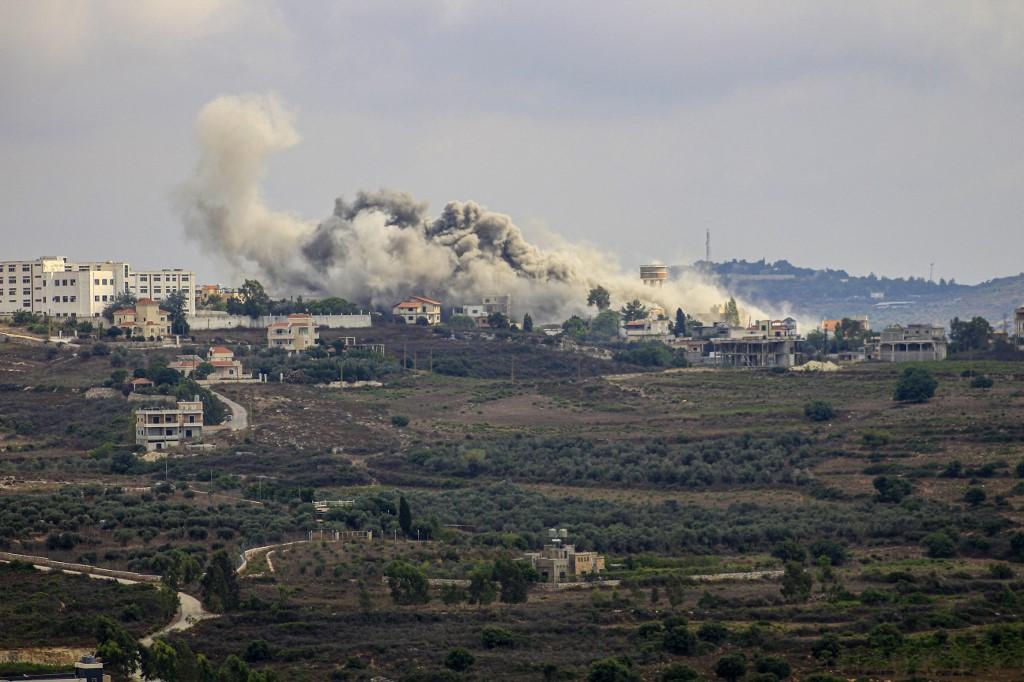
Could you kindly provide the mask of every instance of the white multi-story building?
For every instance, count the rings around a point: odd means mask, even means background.
[[[189,442],[201,441],[203,433],[203,405],[199,396],[195,396],[192,400],[179,400],[175,407],[162,407],[144,408],[136,410],[136,443],[145,446],[147,451],[160,450],[181,446]]]
[[[195,316],[196,280],[194,272],[177,269],[163,269],[161,270],[132,272],[129,285],[130,291],[140,298],[150,298],[159,302],[166,299],[172,293],[179,292],[183,294],[186,304],[186,315]]]
[[[71,262],[65,257],[42,257],[32,260],[0,261],[0,314],[11,314],[20,310],[55,317],[99,318],[106,307],[120,294],[132,292],[139,298],[150,298],[159,301],[174,291],[180,291],[185,295],[187,315],[195,315],[195,273],[181,270],[169,270],[133,272],[130,265],[124,261]]]

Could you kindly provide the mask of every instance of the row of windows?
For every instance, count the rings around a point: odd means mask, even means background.
[[[17,283],[17,276],[8,276],[8,284],[13,284]],[[31,277],[22,277],[22,283],[27,284],[31,283]]]
[[[31,264],[24,264],[20,267],[22,272],[31,272]],[[10,263],[7,267],[7,272],[15,272],[17,266]]]
[[[180,277],[180,281],[185,282],[189,282],[189,275],[173,275],[169,274],[165,276],[167,282],[174,282],[176,277]],[[161,282],[161,275],[157,274],[153,274],[151,277],[151,282]],[[136,275],[140,281],[146,281],[150,280],[150,276],[143,274]]]
[[[72,302],[76,302],[77,297],[72,295],[72,296],[52,296],[52,302],[65,302],[63,303]]]
[[[94,295],[94,302],[101,302],[99,301],[108,302],[108,295]],[[109,301],[114,301],[115,297],[113,295],[109,296]]]
[[[17,292],[17,288],[11,288],[7,290],[9,296],[16,296]],[[26,288],[22,290],[22,295],[31,295],[31,288]]]

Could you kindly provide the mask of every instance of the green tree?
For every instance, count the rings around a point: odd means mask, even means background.
[[[736,327],[740,326],[741,322],[737,304],[734,298],[730,297],[729,301],[726,303],[723,315],[723,319],[725,323],[731,326]]]
[[[139,645],[135,638],[120,625],[106,616],[100,616],[96,621],[96,627],[97,655],[102,658],[107,669],[116,677],[127,678],[138,668],[141,662],[141,654]]]
[[[683,337],[687,336],[687,327],[685,314],[681,308],[677,308],[675,315],[675,322],[673,328],[673,333],[675,337]]]
[[[191,555],[180,549],[175,548],[168,553],[168,562],[162,576],[165,583],[174,590],[195,581],[201,574],[201,568],[199,564]]]
[[[962,321],[955,316],[950,322],[950,352],[965,352],[975,350],[983,350],[989,348],[994,330],[985,318],[977,316],[968,321]]]
[[[587,682],[640,682],[641,677],[625,663],[617,658],[610,657],[592,662],[587,678]]]
[[[820,639],[816,641],[812,644],[812,655],[817,659],[832,665],[836,661],[837,661],[842,651],[842,647],[838,636],[834,634],[826,634]]]
[[[525,313],[523,318],[522,329],[523,331],[528,333],[533,331],[533,321],[531,316],[529,313]]]
[[[574,315],[562,323],[563,334],[573,337],[579,337],[584,335],[587,331],[587,324],[581,317]]]
[[[588,294],[587,305],[596,307],[600,311],[607,310],[610,306],[610,293],[602,286],[596,286],[591,288]]]
[[[798,543],[792,540],[786,540],[772,550],[771,555],[786,562],[790,562],[805,563],[807,554],[806,550]]]
[[[920,403],[927,402],[935,393],[938,383],[928,370],[920,367],[906,367],[898,381],[894,396],[894,400],[901,402]]]
[[[663,648],[672,654],[690,656],[697,652],[697,636],[690,630],[685,622],[677,624],[668,627],[662,641]]]
[[[178,652],[170,645],[163,640],[157,639],[149,649],[144,651],[142,658],[142,674],[145,679],[166,680],[179,680],[179,663]]]
[[[470,574],[470,584],[468,589],[469,603],[485,606],[493,602],[497,595],[497,590],[493,574],[493,566],[486,563],[481,563],[474,568]]]
[[[406,536],[410,535],[412,528],[412,519],[410,507],[405,497],[400,495],[399,506],[399,525],[402,531]]]
[[[489,314],[487,320],[488,326],[494,329],[510,329],[511,323],[508,317],[502,313],[497,311]]]
[[[417,567],[405,561],[394,560],[385,568],[385,575],[388,579],[392,598],[396,604],[406,605],[413,604],[423,604],[429,602],[429,584],[425,573]]]
[[[239,587],[233,564],[228,554],[223,548],[213,553],[207,564],[201,583],[203,604],[211,611],[220,612],[232,611],[238,607],[239,601]]]
[[[869,646],[887,657],[891,656],[902,646],[904,639],[903,635],[899,629],[894,625],[889,623],[884,623],[874,627],[869,633],[867,639]]]
[[[783,680],[789,677],[792,672],[790,665],[786,660],[779,657],[771,656],[765,656],[755,660],[755,668],[759,673],[774,675],[777,680]]]
[[[912,489],[910,483],[903,479],[893,476],[880,476],[873,479],[873,484],[878,492],[877,501],[888,503],[899,503],[905,497],[911,493]]]
[[[466,331],[476,329],[477,325],[475,321],[472,317],[465,315],[458,314],[452,316],[447,323],[449,327],[454,330],[459,330]]]
[[[178,335],[187,335],[190,329],[187,320],[187,316],[188,302],[186,294],[180,291],[175,291],[165,297],[160,307],[167,311],[169,320],[171,324],[170,327],[171,334]]]
[[[638,298],[628,302],[621,308],[620,312],[624,321],[627,322],[644,319],[647,315],[647,311],[646,306],[641,303]]]
[[[456,672],[463,672],[469,669],[475,663],[475,657],[467,650],[463,648],[456,648],[449,651],[444,660],[444,665],[448,668]]]
[[[136,296],[130,292],[123,292],[116,295],[111,303],[102,310],[102,317],[109,322],[113,322],[114,317],[113,312],[122,308],[130,308],[135,306],[137,302]]]
[[[619,323],[621,317],[618,312],[607,309],[602,311],[590,322],[590,330],[588,336],[600,341],[607,341],[618,336]]]
[[[210,362],[202,362],[194,370],[191,377],[197,381],[206,379],[214,372],[215,368]]]
[[[784,598],[790,602],[805,602],[810,596],[814,579],[800,564],[791,561],[786,563],[780,590]]]
[[[515,561],[502,557],[495,561],[492,576],[500,585],[499,600],[504,603],[525,603],[528,599],[529,584],[537,579],[536,571],[527,562]]]
[[[714,671],[717,676],[731,682],[735,682],[746,674],[747,668],[746,657],[742,654],[730,654],[720,658],[714,667]]]
[[[271,301],[262,284],[257,280],[251,280],[247,279],[239,289],[241,311],[232,311],[234,301],[229,301],[229,312],[246,315],[253,319],[268,314]]]

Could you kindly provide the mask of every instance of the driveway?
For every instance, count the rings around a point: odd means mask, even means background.
[[[232,419],[224,424],[232,431],[238,431],[248,429],[248,412],[243,406],[219,393],[210,390],[213,394],[232,410]]]

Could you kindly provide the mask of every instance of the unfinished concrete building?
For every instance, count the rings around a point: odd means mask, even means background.
[[[640,265],[640,275],[643,285],[655,288],[661,288],[668,279],[668,266],[661,264]]]
[[[796,338],[776,338],[744,337],[742,338],[712,338],[715,365],[723,367],[743,367],[754,368],[777,367],[790,367],[796,363]]]
[[[912,324],[905,327],[896,324],[882,331],[873,359],[888,362],[899,362],[945,360],[947,353],[947,344],[944,327],[928,324]]]
[[[1024,306],[1016,308],[1014,320],[1014,338],[1018,348],[1024,349]]]
[[[539,574],[541,582],[556,584],[581,580],[588,574],[598,574],[605,569],[605,556],[589,551],[585,552],[577,551],[574,545],[564,543],[567,536],[566,529],[552,529],[550,541],[546,544],[541,552],[526,553],[525,557]]]

